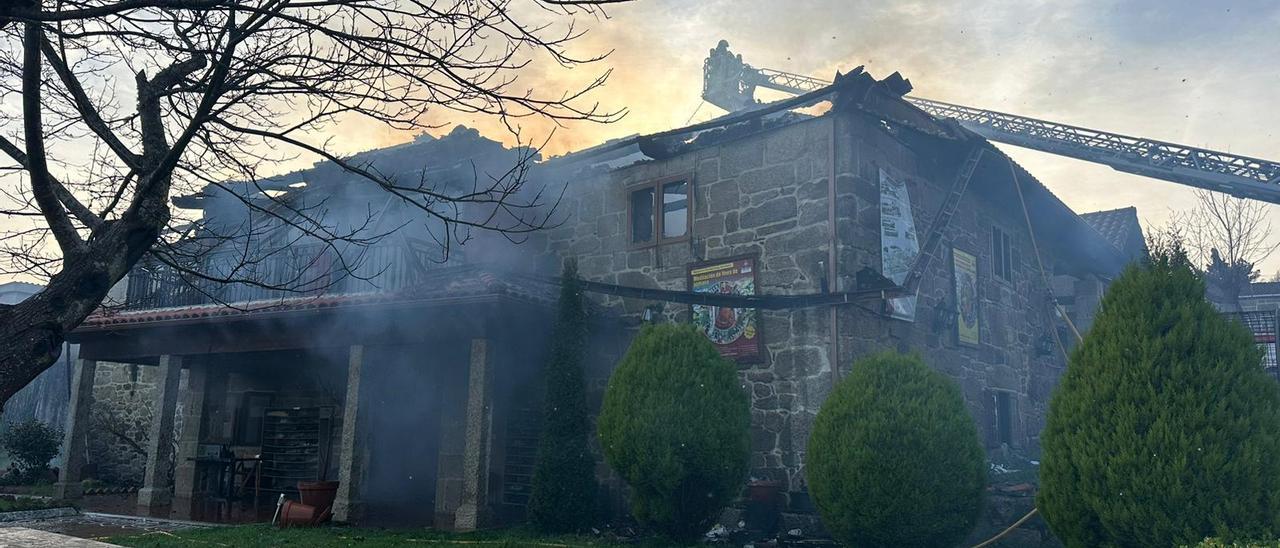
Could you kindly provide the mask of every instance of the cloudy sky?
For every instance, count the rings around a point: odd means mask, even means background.
[[[702,60],[719,39],[726,39],[750,64],[827,78],[862,64],[878,78],[897,70],[912,81],[918,96],[1150,138],[1280,160],[1280,108],[1273,107],[1280,84],[1280,1],[936,0],[639,0],[610,7],[607,18],[579,17],[579,25],[590,30],[571,47],[582,56],[613,51],[605,61],[567,70],[552,63],[535,63],[520,82],[547,95],[588,83],[604,70],[613,70],[608,84],[591,97],[605,108],[627,108],[623,120],[607,125],[584,123],[556,129],[546,152],[556,154],[597,144],[609,138],[669,129],[723,114],[700,100]],[[1134,206],[1148,226],[1164,225],[1171,212],[1190,209],[1195,203],[1190,188],[1112,171],[1106,167],[1000,145],[1078,212]],[[361,121],[330,128],[336,150],[349,153],[405,142],[413,136]],[[476,127],[492,137],[511,140],[497,121],[439,112],[430,115],[443,134],[455,123]],[[525,119],[523,139],[539,142],[553,130],[549,124]],[[1279,252],[1260,265],[1267,277],[1280,272]],[[279,168],[284,172],[311,164],[315,158],[302,157]],[[1279,234],[1280,207],[1272,207]],[[516,5],[528,9],[533,0],[517,0]],[[542,10],[530,10],[531,17],[546,17]]]
[[[917,1],[841,0],[642,0],[610,8],[608,19],[588,22],[592,31],[575,46],[582,52],[615,51],[602,65],[529,75],[529,81],[542,86],[583,82],[606,66],[614,69],[609,85],[595,95],[603,105],[629,108],[623,121],[607,126],[584,124],[558,129],[550,147],[554,153],[589,146],[607,138],[662,130],[722,114],[714,106],[700,105],[701,63],[708,50],[722,37],[751,64],[828,78],[838,71],[864,64],[877,78],[898,70],[914,83],[914,95],[1100,129],[1280,160],[1280,108],[1275,108],[1280,82],[1280,44],[1274,31],[1280,24],[1280,2],[1043,0]],[[1116,172],[1105,167],[1001,145],[1078,212],[1134,206],[1147,224],[1162,225],[1171,211],[1191,208],[1195,199],[1187,187]],[[402,142],[407,136],[374,129],[351,133],[355,148]],[[1261,266],[1268,277],[1280,269],[1280,253]],[[442,117],[442,121],[487,127],[486,121]],[[527,128],[530,135],[549,129],[535,124]],[[1275,207],[1276,229],[1280,232],[1280,207]]]

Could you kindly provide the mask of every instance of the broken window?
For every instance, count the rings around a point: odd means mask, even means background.
[[[631,192],[631,227],[633,243],[648,243],[652,241],[654,236],[654,188],[645,188]]]
[[[629,195],[631,243],[642,246],[685,239],[690,233],[690,185],[687,178],[659,180],[631,191]]]
[[[1012,246],[1010,237],[1000,229],[992,227],[992,270],[998,278],[1007,281],[1012,281],[1013,276],[1014,253]]]

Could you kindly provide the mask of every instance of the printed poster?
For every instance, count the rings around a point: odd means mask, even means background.
[[[763,354],[763,349],[756,310],[748,309],[698,305],[692,305],[693,324],[713,343],[723,356],[741,363],[759,361]],[[690,290],[701,293],[716,293],[734,295],[756,295],[755,259],[748,257],[690,266]]]
[[[976,345],[980,344],[980,331],[978,309],[977,270],[977,258],[973,255],[957,249],[953,249],[953,270],[955,293],[954,297],[957,309],[957,328],[958,340],[961,344]]]
[[[912,214],[909,194],[905,182],[895,179],[883,170],[880,170],[880,203],[882,272],[885,277],[900,285],[904,282],[919,253],[919,247]],[[916,303],[916,295],[895,297],[887,301],[890,317],[914,322]]]

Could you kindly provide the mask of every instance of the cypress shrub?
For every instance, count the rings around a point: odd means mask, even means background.
[[[1156,254],[1148,264],[1130,267],[1112,284],[1090,331],[1071,355],[1069,367],[1054,394],[1042,440],[1041,487],[1037,503],[1052,531],[1069,546],[1170,546],[1195,543],[1211,535],[1227,539],[1275,537],[1280,506],[1280,387],[1260,368],[1260,355],[1245,327],[1220,315],[1204,298],[1205,284],[1176,250]]]
[[[677,540],[691,540],[705,532],[728,501],[739,492],[745,478],[749,445],[750,411],[748,397],[740,385],[735,366],[720,355],[713,345],[690,325],[645,325],[610,378],[598,424],[599,434],[607,462],[626,480],[631,489],[631,510],[636,520]]]
[[[956,384],[928,366],[917,356],[885,352],[860,359],[823,404],[815,420],[807,448],[806,472],[810,493],[828,530],[835,539],[848,546],[883,547],[911,546],[928,547],[952,547],[962,540],[974,526],[981,508],[986,479],[986,461],[977,432]]]
[[[581,531],[590,526],[596,517],[597,488],[594,471],[595,463],[588,444],[590,428],[585,392],[582,361],[587,337],[586,312],[577,277],[576,266],[570,262],[564,272],[549,362],[545,369],[545,392],[543,425],[528,509],[530,523],[539,530],[549,533],[565,533]]]

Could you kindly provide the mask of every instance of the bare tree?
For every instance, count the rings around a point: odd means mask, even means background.
[[[1273,255],[1280,245],[1274,234],[1270,216],[1273,205],[1205,190],[1196,190],[1197,204],[1195,209],[1174,217],[1165,230],[1180,237],[1193,264],[1204,270],[1215,300],[1233,310],[1240,293],[1249,283],[1259,278],[1261,274],[1255,266]]]
[[[1196,190],[1197,205],[1195,209],[1175,217],[1171,222],[1179,227],[1185,236],[1191,258],[1197,264],[1203,266],[1210,264],[1215,248],[1223,261],[1230,264],[1245,263],[1255,265],[1269,258],[1280,246],[1280,242],[1273,239],[1273,227],[1269,213],[1273,213],[1271,204],[1204,190]]]
[[[307,153],[334,162],[358,181],[404,202],[436,224],[444,247],[473,228],[515,236],[541,228],[548,218],[542,193],[521,191],[525,169],[519,166],[461,189],[436,185],[425,177],[409,181],[342,158],[318,135],[337,120],[354,118],[399,129],[428,128],[426,114],[435,108],[500,117],[518,136],[519,118],[610,121],[621,115],[585,101],[586,94],[604,83],[608,71],[576,90],[544,95],[519,87],[517,75],[533,62],[571,67],[603,57],[571,55],[566,46],[583,33],[573,23],[578,14],[600,15],[598,5],[618,0],[544,0],[514,7],[510,0],[5,0],[0,8],[0,151],[13,162],[3,172],[9,204],[4,210],[0,273],[22,273],[47,278],[45,290],[20,304],[0,307],[0,404],[56,360],[66,333],[81,323],[145,254],[190,276],[219,282],[306,286],[308,279],[257,280],[252,266],[263,258],[254,243],[271,230],[248,223],[219,223],[174,215],[169,199],[180,194],[199,196],[219,188],[257,218],[270,218],[328,244],[367,244],[377,238],[364,223],[326,221],[322,208],[280,199],[264,178],[280,160]],[[214,273],[193,267],[194,259],[214,248],[243,250],[237,266]]]

